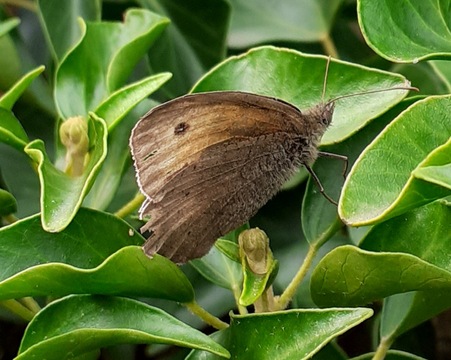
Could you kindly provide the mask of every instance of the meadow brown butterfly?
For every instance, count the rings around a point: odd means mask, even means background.
[[[319,154],[317,148],[323,134],[331,122],[334,109],[334,100],[321,103],[306,111],[302,111],[285,101],[265,96],[236,91],[220,91],[186,95],[165,103],[152,109],[140,119],[131,134],[130,144],[139,186],[146,198],[139,212],[141,217],[150,216],[150,220],[142,227],[141,231],[151,230],[151,235],[144,245],[144,251],[150,256],[157,252],[178,263],[183,263],[206,254],[218,238],[246,222],[271,198],[277,193],[281,186],[303,164],[317,180],[310,166]]]

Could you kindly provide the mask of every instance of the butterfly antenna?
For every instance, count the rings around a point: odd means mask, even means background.
[[[322,95],[321,100],[322,98],[322,102],[324,102],[326,89],[327,83],[328,74],[330,62],[331,60],[331,56],[328,56],[327,62],[326,64],[325,75],[323,83],[323,88]]]
[[[342,95],[328,101],[328,103],[331,103],[341,99],[346,98],[363,95],[377,93],[389,91],[400,90],[420,91],[419,90],[419,89],[415,87],[407,86],[400,86],[398,87],[389,88],[385,89],[381,89],[366,91],[352,94]]]

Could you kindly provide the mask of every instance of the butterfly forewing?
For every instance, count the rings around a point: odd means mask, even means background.
[[[132,132],[131,147],[141,191],[146,195],[147,200],[139,215],[150,216],[150,220],[142,229],[153,232],[144,247],[148,255],[157,252],[170,258],[179,264],[207,253],[216,239],[244,223],[277,192],[280,186],[302,162],[302,152],[309,150],[307,130],[309,126],[299,110],[285,102],[257,95],[237,92],[215,92],[185,96],[156,107],[143,117]]]

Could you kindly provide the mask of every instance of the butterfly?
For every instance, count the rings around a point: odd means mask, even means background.
[[[221,91],[186,95],[151,109],[137,124],[131,133],[130,144],[140,190],[145,194],[146,199],[139,211],[141,218],[150,216],[150,220],[141,228],[142,232],[151,229],[151,235],[143,247],[147,255],[151,255],[157,252],[179,263],[203,256],[209,251],[216,239],[246,222],[271,198],[277,193],[283,183],[288,180],[302,164],[308,168],[318,155],[317,147],[323,134],[331,122],[334,108],[334,102],[322,103],[304,112],[282,100],[255,94],[235,91]]]

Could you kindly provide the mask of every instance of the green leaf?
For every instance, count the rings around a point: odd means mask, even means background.
[[[311,283],[311,290],[312,298],[318,306],[352,306],[365,304],[391,295],[415,290],[436,292],[446,291],[451,295],[451,272],[426,262],[415,256],[408,254],[388,252],[377,253],[366,251],[350,245],[346,245],[334,249],[323,258],[313,272]]]
[[[22,152],[24,148],[29,141],[28,137],[18,120],[12,112],[11,110],[18,99],[29,86],[34,79],[41,73],[44,71],[44,67],[42,66],[31,71],[25,75],[19,80],[4,94],[0,97],[0,141],[13,147]]]
[[[108,127],[110,133],[122,119],[125,116],[141,101],[155,91],[171,78],[172,75],[168,73],[164,73],[148,77],[132,84],[125,86],[112,94],[103,102],[99,106],[95,111],[98,116],[104,119]]]
[[[141,249],[144,239],[125,222],[109,214],[82,208],[68,227],[61,233],[50,233],[43,230],[38,215],[21,220],[7,227],[0,229],[0,261],[2,268],[0,275],[0,299],[10,299],[28,296],[50,296],[57,297],[69,294],[99,294],[152,297],[182,302],[193,301],[194,294],[190,283],[177,266],[162,256],[156,255],[151,259],[146,256]]]
[[[419,167],[413,171],[413,175],[417,178],[426,181],[451,189],[451,163],[446,165],[438,166],[433,166]],[[445,149],[448,150],[447,154],[449,157],[449,149]]]
[[[450,63],[449,61],[441,60],[436,60],[434,61],[429,61],[430,66],[434,69],[435,72],[443,82],[447,88],[448,92],[451,92],[451,68]]]
[[[18,35],[16,31],[11,34],[7,33],[0,37],[0,63],[0,69],[2,69],[2,75],[0,78],[0,89],[6,92],[18,82],[24,80],[23,73],[31,72],[24,76],[27,77],[39,69],[30,70],[35,67],[35,61],[31,57],[22,40]],[[45,111],[50,114],[54,114],[54,107],[50,90],[46,81],[42,78],[37,78],[31,86],[22,97],[27,103]],[[24,30],[28,25],[23,25]],[[28,29],[30,32],[35,30]]]
[[[239,248],[238,244],[232,241],[223,239],[219,239],[215,242],[215,246],[219,251],[225,255],[230,259],[238,263],[240,263],[240,259]]]
[[[448,271],[451,271],[451,264],[449,260],[448,254],[451,250],[451,233],[448,228],[451,223],[451,207],[448,206],[445,201],[440,200],[432,203],[409,212],[395,218],[373,227],[360,245],[361,248],[371,251],[387,251],[401,253],[408,253],[416,256],[432,264]]]
[[[263,275],[258,275],[251,271],[249,267],[243,266],[243,287],[239,301],[241,305],[248,306],[252,304],[261,297],[264,292],[271,284],[271,280],[273,280],[277,274],[279,266],[278,261],[271,258],[270,266],[267,272]]]
[[[38,6],[39,14],[41,18],[44,31],[50,48],[57,63],[61,60],[71,47],[79,40],[82,35],[82,30],[77,18],[82,18],[86,21],[100,21],[101,15],[101,1],[97,0],[66,0],[62,2],[58,0],[38,0]]]
[[[145,10],[133,9],[125,12],[124,23],[83,23],[83,37],[73,50],[63,59],[57,71],[55,89],[55,97],[59,113],[63,119],[73,116],[83,115],[95,109],[113,92],[123,85],[136,64],[159,35],[167,24],[168,20]]]
[[[366,41],[373,50],[384,58],[396,62],[417,62],[422,59],[435,58],[451,58],[451,37],[449,19],[449,13],[451,5],[451,0],[432,1],[416,0],[395,1],[373,0],[358,0],[358,8],[359,24]]]
[[[226,39],[229,22],[230,7],[227,0],[192,0],[188,1],[168,0],[139,0],[140,5],[162,15],[167,16],[171,22],[164,34],[158,39],[149,54],[149,63],[154,73],[169,71],[174,75],[173,80],[163,88],[167,97],[171,98],[185,94],[204,73],[223,59],[226,53]]]
[[[157,343],[168,344],[204,350],[225,357],[229,356],[228,351],[200,332],[192,328],[159,309],[131,299],[110,297],[90,296],[70,296],[54,302],[42,310],[30,323],[22,340],[17,360],[40,359],[54,360],[69,359],[88,353],[100,348],[126,343],[138,344],[143,343],[150,344]]]
[[[348,224],[355,226],[373,224],[400,214],[418,206],[448,195],[450,191],[439,186],[416,179],[411,173],[418,167],[443,165],[449,163],[451,127],[448,116],[451,111],[451,95],[431,97],[418,101],[397,117],[362,153],[354,165],[346,180],[339,203],[339,215]]]
[[[312,360],[348,360],[348,356],[346,354],[339,346],[336,342],[330,342],[325,346],[317,353],[312,357]]]
[[[317,309],[291,310],[279,312],[245,315],[233,315],[230,327],[220,333],[220,343],[230,351],[231,359],[242,360],[252,359],[267,360],[273,359],[282,360],[296,360],[309,359],[331,340],[372,316],[373,312],[371,309],[360,308],[350,309]],[[191,360],[198,359],[216,359],[213,356],[196,351],[187,358]]]
[[[269,43],[273,41],[311,42],[324,40],[328,35],[332,25],[332,21],[342,1],[343,0],[296,0],[282,1],[276,8],[271,0],[231,0],[232,10],[232,14],[228,42],[229,46],[241,48],[263,43]]]
[[[3,91],[10,88],[21,74],[21,60],[14,42],[9,33],[13,29],[18,26],[20,22],[19,18],[10,18],[10,19],[0,22],[0,52],[2,55],[0,58],[0,67],[2,70],[2,75],[0,78],[0,86]]]
[[[435,291],[434,292],[420,291],[398,294],[390,296],[384,300],[381,316],[380,336],[389,339],[394,339],[423,322],[428,320],[434,317],[443,311],[451,307],[450,297],[451,291]]]
[[[25,151],[38,165],[38,170],[41,186],[41,213],[43,227],[46,231],[55,232],[61,231],[68,225],[75,215],[85,196],[89,190],[102,163],[106,155],[106,144],[107,132],[106,125],[102,119],[98,118],[95,114],[91,113],[88,124],[89,128],[89,139],[90,143],[89,160],[81,176],[71,177],[55,167],[50,161],[45,151],[44,144],[41,140],[36,140],[30,143],[26,146]]]
[[[212,353],[196,350],[192,350],[189,354],[184,360],[219,360],[222,358]],[[214,341],[222,346],[227,347],[229,340],[230,333],[229,329],[226,329],[215,332],[209,336]]]
[[[108,141],[109,147],[108,152],[102,167],[88,196],[84,202],[84,206],[103,210],[107,208],[114,196],[120,183],[126,165],[129,165],[130,152],[129,147],[129,135],[138,118],[150,108],[149,101],[143,101],[148,95],[156,90],[170,78],[170,74],[166,73],[152,76],[139,81],[124,87],[114,93],[98,107],[96,111],[97,115],[105,119],[108,125]]]
[[[212,247],[208,254],[201,258],[190,261],[190,263],[204,278],[219,286],[231,290],[234,294],[239,296],[239,293],[242,286],[242,280],[243,276],[241,266],[241,264],[231,259],[215,247]],[[239,234],[243,230],[249,228],[249,224],[246,224],[241,227],[231,232],[223,237],[225,239],[237,243]]]
[[[0,190],[0,217],[3,216],[9,215],[16,212],[17,210],[17,204],[16,200],[12,194],[5,190],[1,189]]]
[[[245,91],[278,98],[293,104],[302,110],[310,108],[323,101],[322,94],[327,58],[322,56],[304,54],[293,50],[271,47],[260,47],[251,50],[242,55],[228,58],[204,76],[193,88],[191,92],[199,92],[225,90],[234,90]],[[358,96],[337,100],[331,127],[322,138],[322,145],[335,143],[343,140],[362,128],[367,122],[381,114],[397,103],[406,95],[406,91],[401,90]],[[332,99],[341,95],[354,94],[358,92],[385,89],[397,86],[405,86],[409,84],[401,75],[376,70],[337,60],[331,60],[327,81],[327,85],[325,99]]]
[[[334,249],[323,258],[313,272],[311,284],[312,296],[317,304],[323,306],[337,306],[360,305],[395,294],[413,291],[421,291],[408,307],[405,303],[403,308],[409,310],[402,322],[398,331],[402,332],[431,317],[451,305],[451,267],[448,256],[451,250],[451,234],[448,227],[451,222],[451,208],[442,201],[437,201],[428,205],[402,215],[373,227],[361,244],[362,250],[352,246],[344,246]]]
[[[2,74],[0,78],[0,85],[3,90],[8,89],[20,78],[23,73],[21,63],[21,58],[16,46],[9,33],[4,33],[0,38],[0,53],[5,55],[0,57],[0,68],[3,69]]]
[[[330,342],[321,349],[310,359],[317,360],[347,360],[348,358],[340,348],[332,342]],[[216,360],[220,359],[220,357],[211,353],[208,353],[204,351],[192,350],[185,360]],[[230,342],[229,337],[230,331],[226,330],[222,331],[217,331],[209,336],[216,342],[224,346]]]
[[[19,151],[23,151],[29,140],[24,130],[19,121],[10,110],[5,109],[2,107],[0,107],[0,142],[4,143],[13,147]]]
[[[0,186],[12,193],[18,202],[18,210],[16,216],[20,218],[39,212],[39,180],[32,162],[23,150],[23,146],[20,150],[0,143],[0,160],[1,166],[0,173]],[[2,112],[0,107],[0,113]]]
[[[117,191],[122,182],[127,181],[124,177],[124,173],[130,165],[129,137],[132,129],[135,125],[137,120],[151,108],[155,105],[151,100],[145,99],[138,104],[133,110],[124,117],[121,121],[115,122],[115,126],[109,131],[108,138],[109,148],[101,169],[89,193],[83,203],[84,206],[102,210],[106,209],[113,199],[117,200]],[[125,200],[129,201],[131,197],[135,195],[138,189],[133,168],[133,173],[127,184],[132,190]],[[124,202],[119,202],[121,207]]]
[[[15,17],[16,18],[11,18],[0,22],[0,37],[1,37],[9,32],[20,24],[20,19]]]
[[[242,278],[241,265],[226,256],[215,247],[213,247],[208,254],[201,258],[190,261],[190,264],[205,278],[215,284],[226,289],[238,291],[242,285]]]
[[[15,103],[18,99],[29,86],[33,80],[43,72],[45,68],[44,66],[41,66],[29,72],[16,82],[0,99],[0,107],[5,108],[3,109],[11,110]]]
[[[438,201],[417,209],[402,216],[373,227],[360,246],[366,250],[375,251],[409,253],[440,268],[451,271],[451,267],[448,260],[448,255],[451,250],[451,234],[449,230],[449,224],[451,224],[451,208],[443,201]],[[422,322],[431,318],[451,306],[450,291],[445,289],[444,291],[418,292],[394,295],[385,300],[382,314],[381,335],[386,336],[396,337]]]

